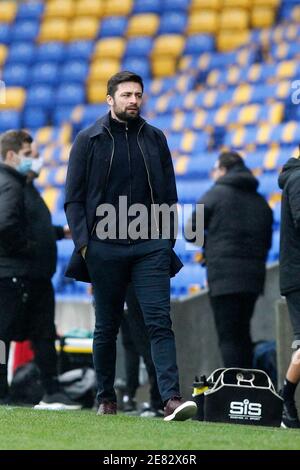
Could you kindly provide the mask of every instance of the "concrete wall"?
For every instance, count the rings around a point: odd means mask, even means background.
[[[207,290],[195,295],[179,299],[173,302],[171,312],[177,347],[177,356],[180,375],[181,387],[184,397],[190,397],[192,390],[192,385],[195,375],[209,374],[215,369],[222,365],[213,318],[208,298]],[[264,296],[260,298],[257,304],[252,324],[253,341],[275,338],[275,302],[280,298],[278,286],[278,265],[274,264],[268,268]],[[67,302],[57,302],[56,313],[56,321],[59,333],[63,334],[73,328],[85,328],[93,331],[94,319],[94,313],[93,308],[89,303]],[[122,347],[119,341],[118,347],[117,375],[124,378],[124,373],[122,353]]]

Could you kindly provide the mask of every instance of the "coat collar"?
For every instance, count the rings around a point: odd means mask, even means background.
[[[109,112],[96,121],[89,129],[88,132],[89,137],[94,137],[103,133],[105,133],[106,128],[110,130],[110,112]],[[140,118],[140,123],[142,124],[147,121],[142,118]]]

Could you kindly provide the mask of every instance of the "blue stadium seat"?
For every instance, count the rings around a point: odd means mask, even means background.
[[[98,38],[101,37],[120,37],[124,36],[127,28],[127,23],[128,21],[126,17],[112,17],[104,18],[101,23],[100,29],[98,34]]]
[[[212,186],[212,182],[208,180],[201,181],[179,181],[177,184],[178,197],[180,203],[185,203],[192,204],[196,203],[203,194]]]
[[[6,23],[0,23],[0,44],[8,44],[11,42],[12,36],[12,29],[10,25]]]
[[[128,57],[123,60],[122,65],[123,70],[129,70],[143,77],[150,77],[151,73],[149,61],[147,58],[135,57]]]
[[[35,60],[39,62],[62,62],[65,60],[66,56],[67,46],[62,42],[50,42],[39,45],[36,51],[36,55]]]
[[[162,4],[161,0],[135,0],[133,8],[133,14],[150,13],[160,14],[162,10]]]
[[[273,209],[274,224],[274,228],[278,230],[279,230],[281,217],[281,202],[277,203]]]
[[[153,38],[149,37],[140,37],[136,38],[129,38],[126,45],[126,49],[124,54],[124,58],[127,57],[133,56],[134,57],[144,57],[142,58],[148,57],[152,49],[153,43]]]
[[[40,28],[40,24],[39,21],[31,20],[26,20],[24,21],[17,21],[13,26],[11,32],[12,41],[17,42],[17,41],[24,42],[28,41],[29,42],[33,42],[37,37],[39,33]]]
[[[209,52],[213,50],[214,48],[214,38],[212,35],[204,34],[195,34],[197,35],[192,35],[187,37],[185,47],[183,54],[198,55],[204,52]]]
[[[59,69],[57,64],[52,62],[40,62],[35,65],[32,69],[31,76],[32,80],[32,84],[46,84],[55,86],[60,79],[60,76],[58,72]]]
[[[60,70],[59,77],[60,82],[65,82],[72,83],[77,82],[81,84],[85,82],[87,76],[89,71],[89,66],[88,62],[81,60],[82,61],[77,60],[73,60],[64,63]]]
[[[94,122],[100,117],[108,112],[108,106],[105,104],[101,104],[97,105],[85,105],[83,108],[80,118],[74,122],[73,120],[73,125],[78,127],[78,131],[79,130],[86,127],[90,125]]]
[[[279,192],[278,181],[278,174],[276,173],[266,173],[259,176],[259,185],[258,190],[263,196],[267,198],[273,193]]]
[[[31,74],[29,73],[29,69],[27,65],[21,64],[8,64],[4,68],[3,75],[2,79],[3,79],[7,87],[14,86],[26,88],[31,78]]]
[[[44,2],[40,2],[36,1],[32,2],[23,2],[19,3],[18,11],[17,12],[16,20],[25,20],[38,19],[42,16],[44,9]]]
[[[22,119],[23,118],[22,124],[23,122],[23,127],[30,129],[35,129],[46,126],[48,122],[49,117],[48,112],[38,107],[26,107],[23,113]]]
[[[11,110],[2,110],[0,114],[0,132],[3,132],[10,129],[17,129],[21,127],[21,113],[17,111]]]
[[[162,2],[163,10],[165,12],[175,11],[178,12],[186,12],[188,9],[190,4],[190,0],[164,0],[164,2]]]
[[[161,16],[158,34],[184,34],[186,28],[187,22],[187,16],[181,13],[175,12],[167,12]]]
[[[12,43],[9,48],[8,52],[8,56],[6,60],[6,64],[30,64],[34,61],[36,54],[36,47],[34,44],[24,43]],[[1,38],[0,41],[1,43]]]
[[[84,103],[85,97],[85,88],[84,84],[63,84],[57,88],[56,93],[55,102],[56,100],[56,105],[68,105],[73,106]]]
[[[60,126],[64,123],[66,122],[70,122],[71,120],[72,113],[74,109],[74,106],[70,105],[72,106],[58,106],[53,110],[52,115],[52,121],[55,127],[56,126]]]
[[[27,92],[26,106],[31,107],[40,107],[45,110],[53,108],[55,104],[53,87],[45,85],[36,85],[29,88]]]
[[[280,232],[281,231],[277,230],[273,232],[272,239],[272,243],[271,248],[268,255],[268,262],[272,262],[277,261],[279,257],[280,241]]]
[[[65,59],[63,59],[67,61],[72,60],[78,60],[89,61],[89,60],[92,55],[94,47],[94,42],[92,41],[72,41],[66,48],[65,55]]]

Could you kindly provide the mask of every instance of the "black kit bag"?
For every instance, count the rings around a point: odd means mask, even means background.
[[[240,424],[255,425],[279,427],[281,423],[283,402],[282,398],[276,393],[273,383],[267,374],[263,371],[254,369],[223,368],[215,370],[209,377],[207,381],[213,384],[204,394],[204,421]]]

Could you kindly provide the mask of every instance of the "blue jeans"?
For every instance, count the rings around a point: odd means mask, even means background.
[[[141,308],[151,343],[151,352],[156,371],[159,389],[163,402],[179,394],[179,384],[174,334],[171,328],[170,309],[170,267],[171,241],[158,239],[125,245],[91,240],[88,245],[86,256],[86,261],[92,282],[96,309],[96,322],[94,334],[93,355],[98,387],[97,399],[99,403],[106,401],[116,402],[116,396],[114,388],[116,357],[116,340],[122,318],[126,293],[128,285],[131,281]]]

